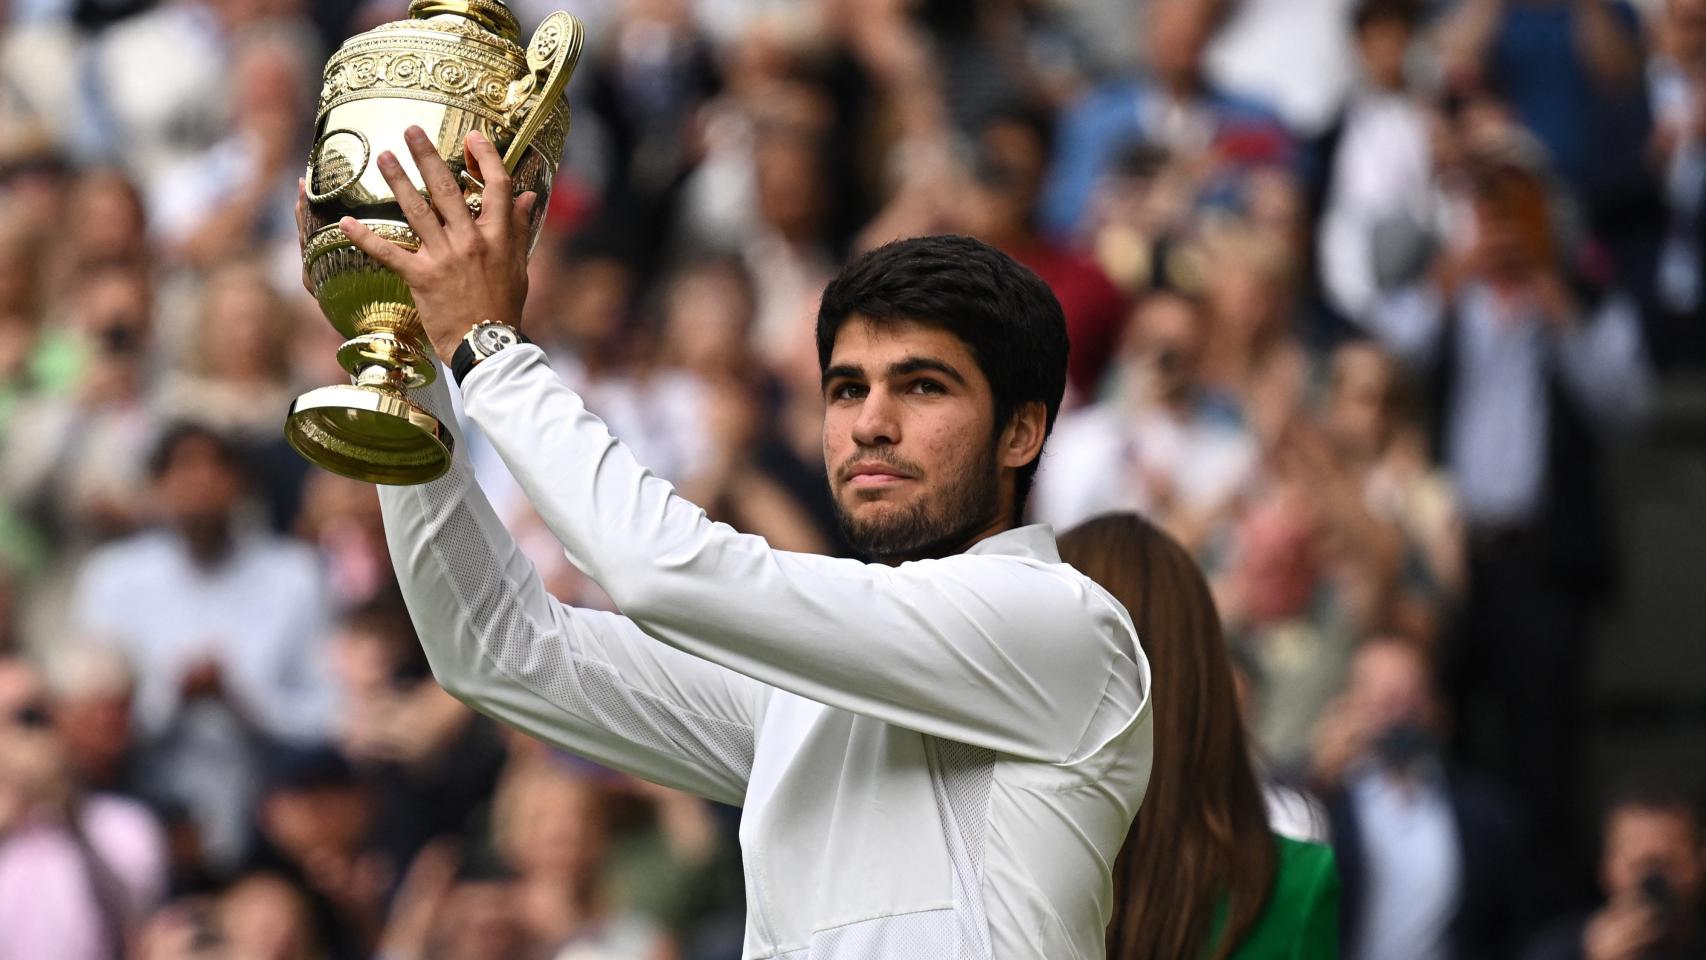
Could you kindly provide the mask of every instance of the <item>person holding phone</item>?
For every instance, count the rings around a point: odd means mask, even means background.
[[[1701,813],[1694,799],[1677,792],[1632,789],[1624,792],[1608,806],[1603,819],[1603,847],[1599,867],[1600,881],[1607,900],[1589,915],[1565,920],[1538,937],[1522,955],[1522,960],[1673,960],[1706,957],[1706,926],[1701,923],[1702,890],[1706,878]]]

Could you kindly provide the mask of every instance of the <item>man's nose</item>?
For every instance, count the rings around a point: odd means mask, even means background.
[[[886,391],[873,388],[866,395],[853,426],[853,438],[858,445],[863,447],[893,445],[900,441],[900,432],[895,400]]]

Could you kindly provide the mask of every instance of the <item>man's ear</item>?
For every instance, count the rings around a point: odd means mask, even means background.
[[[1046,434],[1047,410],[1046,405],[1038,400],[1020,406],[1014,411],[1001,435],[998,453],[1001,466],[1018,469],[1035,460],[1041,452]]]

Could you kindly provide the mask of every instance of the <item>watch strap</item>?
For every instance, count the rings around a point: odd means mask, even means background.
[[[483,323],[476,325],[465,335],[452,355],[450,364],[451,372],[459,387],[461,387],[469,373],[483,360],[492,355],[478,351],[474,345],[474,338],[480,330],[489,324]],[[509,329],[514,335],[516,344],[527,344],[533,342],[519,330],[507,324],[499,324]]]

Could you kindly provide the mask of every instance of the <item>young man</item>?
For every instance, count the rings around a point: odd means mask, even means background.
[[[511,327],[525,297],[525,221],[532,199],[513,203],[497,152],[475,133],[466,147],[487,178],[484,213],[475,221],[425,134],[411,128],[408,143],[438,212],[409,183],[395,156],[379,160],[423,246],[410,254],[346,219],[342,226],[355,243],[410,283],[434,349],[459,372],[465,405],[576,564],[606,589],[626,616],[568,608],[549,597],[460,462],[434,484],[382,490],[387,532],[400,579],[434,671],[446,688],[479,709],[583,755],[648,779],[743,807],[748,959],[1102,957],[1111,864],[1146,786],[1151,748],[1146,663],[1124,609],[1059,559],[1047,528],[1014,526],[1064,387],[1067,345],[1060,308],[1044,284],[1000,253],[966,238],[933,238],[888,246],[856,262],[825,290],[818,333],[826,405],[824,450],[833,493],[849,537],[878,563],[787,553],[714,522],[635,461]],[[447,391],[438,385],[423,400],[447,413]]]

